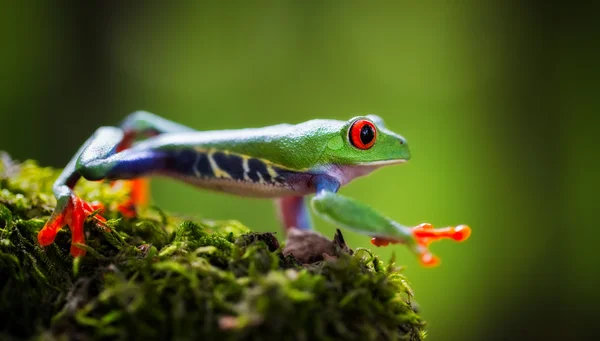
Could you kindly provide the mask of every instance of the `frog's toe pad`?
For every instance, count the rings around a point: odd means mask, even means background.
[[[466,240],[470,237],[471,233],[471,229],[469,226],[465,225],[460,225],[456,227],[452,238],[457,241],[461,242]]]
[[[439,265],[440,261],[440,259],[428,251],[427,251],[420,253],[419,258],[420,262],[425,266],[429,267],[433,267]]]

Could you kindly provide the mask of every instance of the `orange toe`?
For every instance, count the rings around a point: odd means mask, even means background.
[[[448,238],[453,239],[457,241],[462,241],[467,240],[471,233],[471,228],[465,225],[460,225],[457,227],[450,227],[435,229],[429,224],[422,224],[413,228],[413,234],[417,240],[421,244],[427,245],[434,241],[436,241],[444,238]]]
[[[471,233],[471,229],[469,226],[465,225],[460,225],[455,228],[455,229],[454,233],[452,237],[454,240],[461,242],[466,240],[470,237]]]
[[[438,257],[434,256],[431,252],[425,252],[420,255],[420,262],[425,266],[429,267],[433,267],[439,265],[440,261]]]
[[[57,233],[64,225],[64,213],[59,215],[51,218],[39,232],[38,235],[38,241],[41,246],[46,246],[52,244],[54,241]]]
[[[387,246],[390,244],[390,241],[386,239],[374,237],[374,238],[371,239],[371,244],[378,247]]]

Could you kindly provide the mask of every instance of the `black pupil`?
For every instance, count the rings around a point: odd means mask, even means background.
[[[364,125],[361,129],[360,134],[360,138],[362,143],[366,145],[367,144],[369,144],[373,140],[375,135],[374,132],[373,128],[369,125]]]

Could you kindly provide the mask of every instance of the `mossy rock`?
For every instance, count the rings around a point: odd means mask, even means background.
[[[15,163],[5,153],[0,155],[0,340],[11,340],[320,340],[421,340],[425,337],[424,322],[416,311],[412,293],[405,278],[392,261],[386,265],[368,250],[335,247],[331,253],[305,264],[290,254],[284,255],[283,249],[272,233],[254,233],[236,221],[188,220],[152,207],[140,211],[135,219],[124,219],[114,207],[128,195],[126,189],[116,189],[107,183],[80,181],[75,190],[84,200],[101,202],[107,205],[104,213],[109,229],[100,228],[92,218],[86,221],[87,256],[75,259],[69,255],[70,233],[68,229],[61,230],[52,246],[41,248],[37,243],[37,233],[46,222],[56,203],[50,189],[60,170],[40,167],[34,162]]]

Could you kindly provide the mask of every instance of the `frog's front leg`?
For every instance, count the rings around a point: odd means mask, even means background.
[[[470,234],[470,228],[466,226],[459,226],[455,228],[434,229],[430,224],[423,224],[412,228],[404,226],[380,214],[368,206],[350,198],[336,194],[340,184],[333,178],[323,175],[315,178],[316,193],[311,202],[314,211],[324,218],[345,228],[373,237],[372,243],[377,246],[383,246],[393,243],[402,243],[407,245],[411,251],[417,254],[422,264],[429,266],[437,265],[440,260],[429,251],[428,246],[431,242],[444,238],[449,238],[459,241],[466,240]]]
[[[117,152],[117,147],[125,137],[122,129],[111,127],[101,127],[82,146],[68,164],[53,185],[53,192],[57,200],[57,206],[48,221],[38,234],[38,242],[43,246],[52,244],[58,231],[67,224],[72,232],[72,238],[71,255],[76,256],[84,255],[85,251],[77,247],[76,243],[85,244],[83,227],[84,219],[100,207],[86,203],[75,195],[72,189],[81,177],[91,180],[99,180],[106,179],[115,180],[136,178],[157,170],[164,169],[169,156],[163,152],[152,150],[138,150],[134,148]],[[95,215],[96,220],[105,221],[102,217]]]

